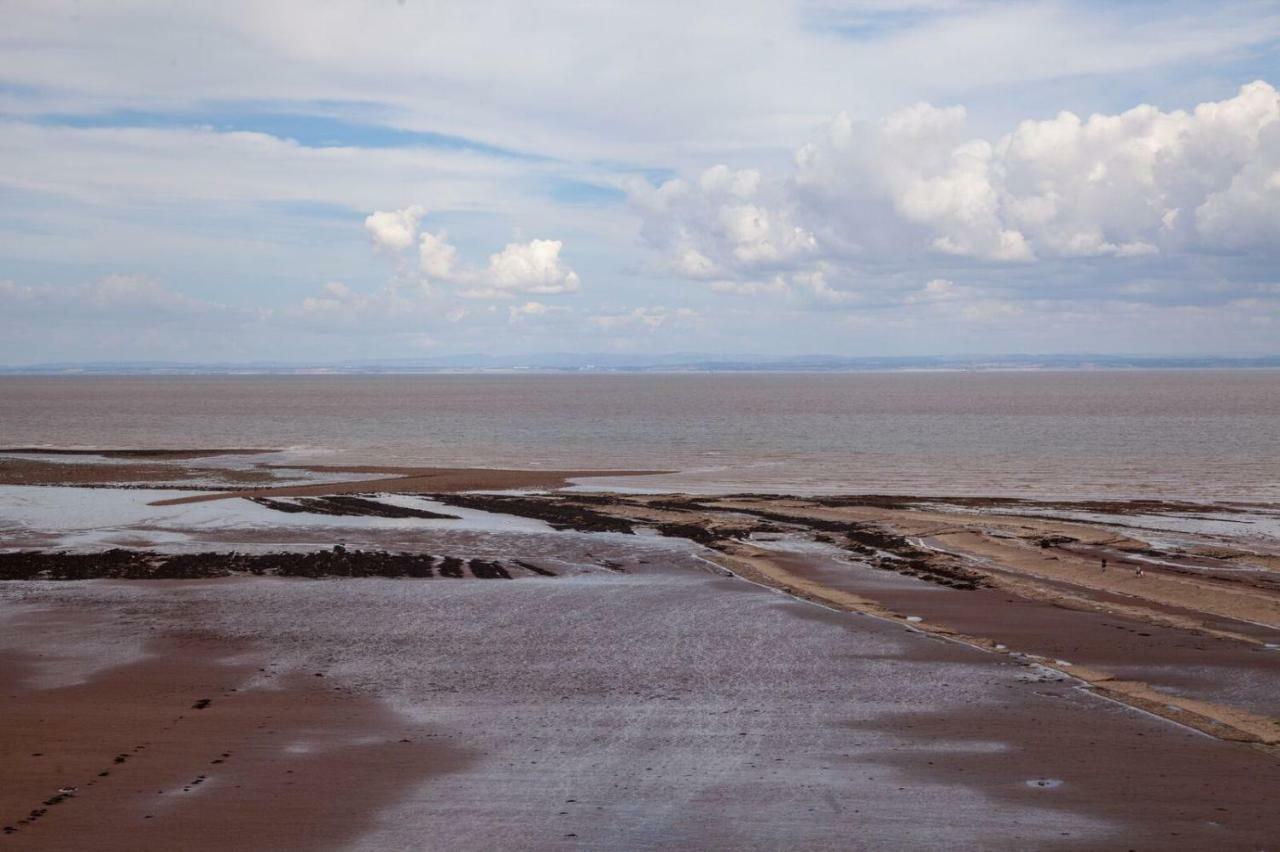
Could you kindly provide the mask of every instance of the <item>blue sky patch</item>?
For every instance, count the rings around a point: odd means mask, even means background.
[[[45,114],[28,119],[44,125],[83,128],[135,128],[170,129],[211,128],[220,132],[252,132],[292,140],[305,147],[320,148],[343,147],[366,148],[426,148],[474,153],[494,157],[531,161],[548,161],[548,157],[450,134],[402,129],[384,124],[351,120],[333,115],[289,110],[260,111],[242,106],[224,106],[177,112],[132,110],[118,110],[100,113],[68,114]]]

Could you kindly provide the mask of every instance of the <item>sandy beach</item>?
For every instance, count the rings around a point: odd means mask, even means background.
[[[1,738],[6,780],[0,800],[8,819],[6,841],[24,847],[130,849],[227,848],[303,849],[355,840],[403,787],[462,765],[462,756],[433,740],[423,727],[405,722],[378,702],[353,695],[305,673],[277,674],[252,665],[254,655],[242,642],[170,635],[141,644],[139,658],[81,678],[74,675],[48,681],[47,654],[14,652],[5,654],[4,732]],[[92,615],[57,609],[24,614],[12,627],[32,633],[100,630]],[[270,683],[269,688],[242,689],[251,677]]]
[[[1058,672],[868,619],[832,612],[728,578],[663,575],[491,583],[375,580],[68,583],[51,590],[24,583],[5,589],[40,611],[6,624],[6,638],[49,636],[55,652],[30,660],[6,695],[6,806],[24,848],[69,848],[92,831],[97,848],[278,848],[639,847],[768,848],[795,843],[816,848],[1028,845],[1055,847],[1263,848],[1275,834],[1275,813],[1256,791],[1280,780],[1275,757],[1238,742],[1224,742],[1085,693]],[[56,646],[70,618],[86,620],[110,651]],[[10,672],[25,662],[9,653]]]
[[[12,525],[0,530],[0,659],[4,670],[3,839],[17,848],[74,848],[92,834],[99,849],[305,848],[934,848],[938,847],[1266,849],[1280,833],[1280,820],[1261,791],[1280,784],[1280,593],[1271,507],[1133,502],[1053,503],[965,498],[721,496],[551,490],[588,472],[315,468],[325,480],[246,491],[76,487],[59,479],[0,492]],[[81,526],[67,527],[66,506],[76,504]]]

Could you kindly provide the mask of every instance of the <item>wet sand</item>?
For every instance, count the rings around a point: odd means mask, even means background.
[[[8,652],[0,656],[3,684],[0,735],[2,842],[23,849],[155,850],[232,848],[285,849],[344,848],[366,831],[381,810],[395,803],[405,788],[465,767],[466,754],[444,743],[428,726],[411,723],[375,700],[356,695],[312,673],[271,671],[267,656],[238,641],[168,634],[145,641],[143,659],[112,666],[81,681],[41,687],[37,679],[48,661],[40,651]],[[102,630],[104,615],[57,608],[14,618],[5,626],[34,638],[66,630],[70,621]],[[251,676],[265,688],[244,688]]]
[[[6,646],[66,632],[65,619],[89,620],[99,639],[133,639],[150,658],[96,664],[81,683],[68,683],[67,658],[95,651],[57,644],[45,660],[7,652],[4,812],[20,848],[73,848],[86,836],[111,849],[284,848],[939,848],[1268,848],[1280,821],[1265,792],[1280,784],[1280,762],[1248,746],[1216,740],[1092,695],[1055,671],[935,638],[884,620],[823,609],[736,579],[657,568],[646,574],[490,583],[366,580],[4,584],[11,606],[41,605],[42,614],[8,621],[0,632]],[[69,785],[76,795],[47,807],[41,803]],[[34,823],[15,822],[44,807]]]
[[[107,848],[218,848],[219,825],[243,825],[247,848],[992,848],[1274,849],[1280,818],[1268,792],[1280,786],[1280,627],[1267,538],[1145,529],[1213,515],[1214,507],[1090,505],[1100,521],[1055,515],[1082,507],[884,498],[704,497],[567,493],[516,496],[434,493],[463,516],[487,510],[529,518],[520,526],[450,530],[451,520],[396,514],[419,497],[387,502],[366,488],[352,501],[275,493],[277,513],[351,511],[394,525],[341,528],[348,543],[500,563],[512,579],[487,583],[477,572],[378,579],[13,580],[0,585],[0,672],[16,726],[3,742],[2,823],[17,829],[7,840],[57,849],[100,830]],[[313,543],[324,527],[246,527],[199,533],[221,541]],[[192,562],[208,572],[273,558],[204,553]],[[287,558],[331,577],[330,558],[301,552]],[[127,767],[157,766],[132,785],[107,786]],[[50,569],[38,557],[17,557],[15,578]],[[93,563],[93,554],[50,555],[54,566]],[[123,561],[167,566],[175,556],[136,554]],[[285,808],[274,823],[262,803],[275,796]]]
[[[0,485],[63,485],[113,487],[136,485],[159,487],[166,485],[189,488],[193,482],[214,482],[225,488],[270,482],[277,478],[270,471],[251,469],[245,470],[154,462],[131,461],[112,463],[81,461],[79,456],[73,456],[71,461],[57,461],[12,457],[0,457]]]
[[[563,487],[572,479],[594,477],[645,476],[659,471],[577,470],[519,470],[476,468],[459,468],[331,467],[309,466],[304,469],[312,472],[342,474],[365,473],[387,474],[377,479],[361,479],[270,488],[241,489],[155,501],[152,505],[163,506],[236,498],[268,498],[322,496],[376,492],[425,493],[527,489],[551,489]]]
[[[169,449],[93,450],[19,447],[0,449],[0,485],[132,487],[165,487],[206,490],[212,493],[158,501],[157,506],[242,497],[287,497],[356,494],[373,491],[415,493],[561,488],[574,479],[593,477],[623,478],[665,473],[657,470],[551,470],[365,465],[274,464],[261,461],[234,466],[219,462],[226,456],[251,458],[281,452],[267,449]]]
[[[591,512],[610,522],[650,526],[665,535],[687,535],[686,530],[701,530],[693,539],[711,548],[720,565],[777,589],[842,609],[917,622],[917,628],[983,648],[1024,655],[1084,681],[1101,694],[1222,738],[1256,743],[1273,750],[1280,745],[1280,593],[1264,560],[1251,568],[1233,556],[1213,566],[1202,553],[1160,552],[1139,539],[1128,539],[1101,525],[1007,514],[1009,501],[993,501],[1002,513],[964,514],[914,506],[903,498],[809,500],[769,497],[688,498],[675,496],[557,495],[530,499],[544,505],[538,510],[502,497],[466,499],[513,511],[546,513],[558,505],[568,518]],[[1141,576],[1133,565],[1113,559],[1110,570],[1102,570],[1091,549],[1064,550],[1080,544],[1102,544],[1146,555]],[[750,542],[757,537],[792,539],[828,549],[826,556],[786,554]],[[1137,646],[1123,638],[1151,639],[1155,628],[1166,641]],[[1184,571],[1184,560],[1197,566]]]

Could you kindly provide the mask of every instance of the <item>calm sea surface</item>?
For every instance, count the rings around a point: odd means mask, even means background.
[[[1145,496],[1280,501],[1280,371],[681,375],[470,375],[391,377],[0,377],[0,445],[119,447],[289,447],[291,456],[323,463],[368,462],[480,466],[662,468],[680,473],[628,483],[648,487],[721,488],[816,492],[1065,496]]]

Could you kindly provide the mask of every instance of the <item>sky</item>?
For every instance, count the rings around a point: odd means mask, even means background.
[[[880,356],[1022,353],[1253,355],[1280,354],[1280,2],[995,2],[960,0],[546,2],[0,0],[0,364],[77,361],[296,362],[569,352]]]

